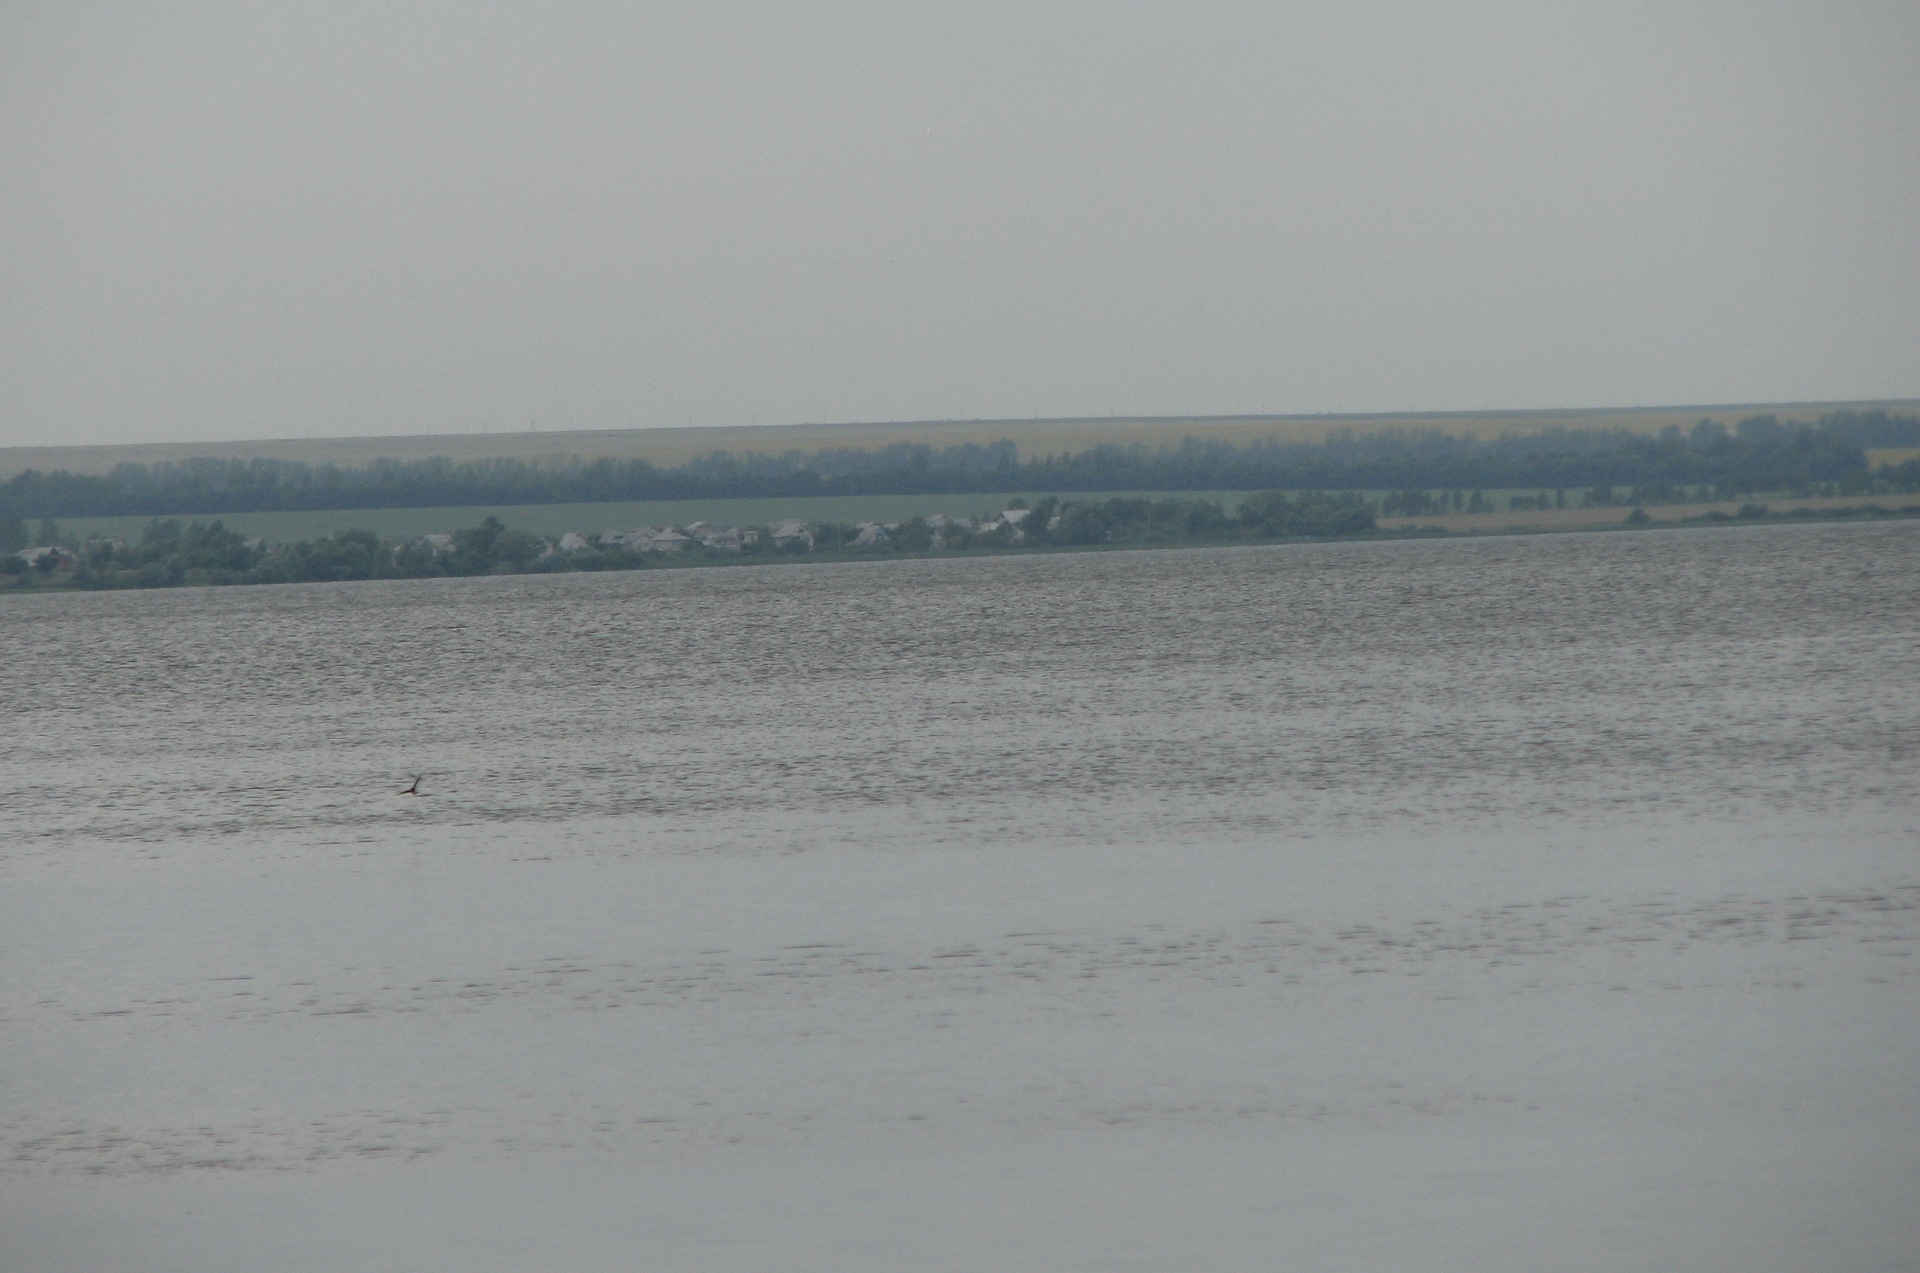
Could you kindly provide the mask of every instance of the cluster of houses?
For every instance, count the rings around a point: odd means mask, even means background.
[[[1031,512],[1026,508],[1003,509],[999,514],[977,523],[967,518],[952,518],[936,514],[924,519],[933,533],[934,547],[940,548],[949,534],[956,531],[968,536],[989,535],[1006,530],[1008,543],[1018,544],[1026,537],[1021,525]],[[1058,525],[1060,518],[1056,515],[1049,524],[1049,529]]]
[[[571,530],[544,544],[546,553],[568,553],[596,549],[618,549],[630,552],[673,553],[693,547],[722,552],[740,552],[767,539],[777,548],[811,550],[815,539],[802,521],[788,520],[767,528],[719,526],[700,520],[681,527],[648,527],[589,535]],[[435,553],[451,552],[456,544],[452,534],[427,534],[414,540]]]
[[[813,551],[816,537],[805,521],[789,518],[763,527],[720,526],[701,520],[683,526],[643,527],[632,530],[592,534],[570,531],[545,544],[547,554],[561,554],[598,549],[613,549],[644,553],[675,553],[695,548],[718,552],[740,552],[764,542],[781,551]],[[990,534],[1006,528],[1011,542],[1018,543],[1024,536],[1019,526],[1029,513],[1028,509],[1009,509],[982,520],[936,514],[924,519],[937,549],[954,537]],[[858,522],[850,547],[871,547],[886,543],[901,523]],[[437,553],[453,551],[455,540],[451,534],[429,534],[415,540]]]
[[[1008,543],[1017,544],[1024,540],[1025,534],[1021,527],[1031,510],[1021,508],[1006,510],[977,522],[970,518],[933,514],[923,520],[932,533],[933,547],[938,550],[957,536],[965,537],[990,535],[1005,529]],[[899,530],[899,523],[879,523],[868,521],[857,524],[851,546],[867,547],[886,542],[890,533]],[[1060,518],[1055,516],[1048,528],[1058,525]]]
[[[120,539],[92,538],[85,541],[79,550],[63,545],[42,545],[17,551],[13,555],[31,568],[56,569],[74,566],[87,557],[123,553],[127,547],[126,542]],[[243,547],[256,551],[264,547],[264,540],[258,536],[242,540]]]
[[[80,549],[55,544],[31,547],[17,551],[13,555],[32,569],[57,569],[76,565],[85,557],[105,553],[123,552],[127,546],[123,540],[94,538],[86,540]],[[251,540],[249,546],[256,546],[261,541]]]
[[[631,552],[674,553],[694,547],[716,552],[740,552],[765,542],[782,551],[812,551],[815,540],[806,523],[797,519],[789,519],[764,527],[719,526],[701,520],[680,527],[644,527],[630,531],[608,532],[590,536],[575,532],[564,533],[552,546],[553,550],[564,553],[596,548],[616,548]]]
[[[13,555],[30,567],[40,569],[53,569],[73,564],[80,556],[72,549],[58,545],[34,546],[17,552]]]
[[[641,528],[632,531],[603,533],[592,539],[573,531],[563,535],[556,544],[557,551],[568,552],[592,547],[617,548],[639,552],[678,552],[695,545],[713,551],[738,552],[760,543],[764,532],[759,528],[723,527],[697,520],[684,527]],[[810,548],[813,540],[801,522],[782,522],[765,532],[777,547],[789,547],[798,539]]]
[[[764,542],[781,551],[813,551],[816,538],[804,520],[788,518],[764,527],[733,527],[698,521],[679,527],[648,527],[589,535],[570,531],[545,544],[546,553],[568,553],[593,549],[619,549],[630,552],[673,553],[696,547],[714,552],[740,552]],[[936,549],[958,537],[977,536],[1007,530],[1010,543],[1025,538],[1020,527],[1030,510],[1010,509],[980,520],[936,514],[924,518]],[[52,568],[74,564],[82,555],[71,548],[51,545],[27,548],[14,554],[29,567]],[[901,523],[858,522],[850,546],[866,548],[884,544]],[[455,536],[436,532],[412,540],[437,554],[454,550]],[[117,541],[88,541],[88,552],[104,547],[119,551],[125,545]],[[259,548],[260,539],[246,540],[248,548]]]
[[[570,531],[553,544],[556,551],[566,552],[595,547],[620,547],[629,551],[676,552],[695,545],[709,550],[737,552],[766,540],[779,551],[812,551],[816,539],[804,521],[790,518],[763,528],[718,527],[706,522],[694,522],[682,528],[648,528],[589,537]],[[1008,529],[1011,542],[1018,542],[1024,537],[1020,527],[1030,509],[1009,509],[977,522],[970,518],[935,514],[924,518],[937,548],[954,535],[975,536]],[[855,525],[851,547],[870,547],[885,543],[901,523],[866,520]]]

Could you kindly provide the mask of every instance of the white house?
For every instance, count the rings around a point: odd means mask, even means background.
[[[814,544],[814,538],[803,521],[796,519],[789,519],[774,524],[770,529],[770,536],[776,548],[800,547],[807,551],[812,551]]]
[[[569,531],[561,536],[557,544],[557,549],[562,553],[586,550],[592,546],[581,534]]]
[[[598,537],[601,546],[638,550],[644,548],[646,542],[659,532],[650,527],[643,527],[623,532],[605,532]]]
[[[710,550],[732,552],[741,552],[747,541],[744,533],[735,528],[719,528],[702,523],[697,531],[692,527],[688,528],[689,533],[704,547]]]

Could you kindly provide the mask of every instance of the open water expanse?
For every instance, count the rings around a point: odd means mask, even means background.
[[[0,1270],[1340,1270],[1916,1270],[1920,1256],[1920,529],[1911,523],[1204,550],[0,599]]]

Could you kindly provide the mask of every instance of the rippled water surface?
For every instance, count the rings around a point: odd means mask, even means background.
[[[1323,1267],[1635,1267],[1768,1267],[1911,1268],[1920,1233],[1902,1200],[1920,1195],[1920,836],[1920,528],[1892,525],[1776,528],[13,598],[0,605],[7,760],[0,772],[0,1225],[37,1268],[88,1267],[137,1249],[148,1267],[380,1267],[375,1251],[417,1267],[707,1268],[1247,1268],[1280,1251]],[[317,1198],[366,1216],[367,1251],[299,1263],[323,1216]],[[219,1200],[281,1217],[215,1242],[186,1215]],[[1595,1242],[1631,1216],[1639,1240]],[[1480,1237],[1508,1233],[1509,1266]]]

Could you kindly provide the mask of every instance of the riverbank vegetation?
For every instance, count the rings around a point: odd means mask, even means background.
[[[636,569],[804,558],[814,560],[929,554],[986,553],[1108,546],[1149,546],[1319,539],[1372,534],[1375,518],[1353,497],[1270,492],[1248,497],[1233,514],[1212,500],[1121,498],[1078,502],[1053,498],[979,518],[917,518],[890,524],[781,523],[773,526],[660,528],[541,538],[488,516],[479,525],[447,534],[392,541],[360,529],[279,546],[243,536],[221,523],[154,519],[135,543],[104,539],[71,544],[52,521],[38,527],[40,546],[0,557],[1,586],[109,589]],[[26,533],[16,519],[11,532],[17,538]]]
[[[1209,499],[1111,497],[1093,501],[1051,498],[977,519],[928,517],[887,524],[785,523],[762,527],[658,528],[543,538],[490,517],[463,531],[394,540],[356,529],[289,544],[271,545],[213,522],[154,519],[134,543],[104,539],[72,544],[51,521],[38,528],[41,546],[0,555],[0,591],[55,589],[97,590],[672,568],[689,566],[1126,548],[1275,543],[1450,533],[1432,525],[1381,532],[1367,503],[1348,494],[1264,492],[1245,498],[1234,512]],[[1612,524],[1622,529],[1789,520],[1847,520],[1920,516],[1920,505],[1888,508],[1876,504],[1780,509],[1749,502],[1732,513],[1716,510],[1659,523],[1638,506]],[[18,521],[0,520],[0,536],[25,534]]]

